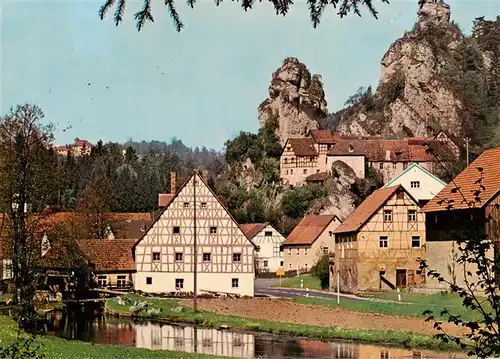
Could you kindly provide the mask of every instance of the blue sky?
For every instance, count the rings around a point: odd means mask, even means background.
[[[2,73],[1,114],[5,114],[11,106],[27,102],[36,103],[45,111],[46,120],[57,124],[55,144],[70,143],[76,137],[97,141],[156,140],[168,140],[175,136],[190,146],[202,145],[218,149],[241,130],[254,132],[258,128],[257,107],[266,97],[272,73],[287,56],[298,57],[313,72],[322,75],[330,113],[340,109],[347,98],[361,86],[378,84],[380,69],[380,59],[391,43],[412,27],[416,19],[417,1],[394,1],[389,5],[376,2],[381,17],[376,21],[366,12],[362,18],[352,15],[340,20],[332,8],[325,12],[321,25],[315,30],[310,23],[306,5],[298,0],[286,18],[276,16],[270,4],[257,2],[253,10],[245,13],[236,3],[227,2],[217,7],[210,1],[199,1],[193,10],[178,0],[178,9],[185,26],[180,34],[174,30],[166,8],[158,1],[153,3],[155,21],[138,33],[132,15],[141,8],[141,2],[129,0],[124,22],[118,27],[113,26],[112,13],[102,22],[97,14],[102,1],[9,1],[1,0]],[[492,20],[500,11],[500,0],[449,0],[453,18],[468,33],[474,18],[483,15]],[[62,130],[72,124],[71,130]]]

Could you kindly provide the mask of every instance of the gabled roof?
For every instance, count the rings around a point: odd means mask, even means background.
[[[454,209],[482,208],[500,192],[500,147],[486,150],[474,161],[456,177],[430,201],[423,208],[424,212],[440,211]]]
[[[308,176],[307,176],[305,180],[311,182],[320,181],[324,181],[331,177],[330,176],[327,172],[320,172],[318,173],[312,174]]]
[[[316,156],[319,154],[318,153],[315,147],[315,142],[313,138],[290,138],[289,137],[288,142],[291,146],[293,151],[296,156]]]
[[[195,170],[192,175],[188,177],[176,192],[175,194],[166,206],[162,208],[160,212],[159,212],[154,220],[139,239],[135,243],[132,248],[134,249],[142,240],[153,227],[156,222],[160,219],[163,214],[169,207],[173,201],[194,176],[206,187],[215,198],[229,216],[234,223],[241,229],[237,222],[226,207],[220,200],[213,190],[210,187],[199,173]],[[251,239],[250,240],[242,230],[242,234],[247,238],[254,248],[258,247],[253,243]]]
[[[286,239],[283,243],[283,245],[310,245],[314,243],[316,239],[320,236],[331,222],[336,218],[340,222],[337,216],[333,215],[305,215],[302,219],[293,230]]]
[[[136,241],[133,239],[87,239],[78,241],[78,243],[83,253],[95,267],[95,270],[100,272],[111,271],[135,271],[135,264],[132,252],[132,248]]]
[[[316,142],[316,143],[321,144],[332,144],[336,142],[340,135],[338,132],[334,132],[330,130],[320,130],[314,129],[309,131],[309,133]]]
[[[417,205],[419,203],[400,185],[378,189],[365,199],[351,214],[334,232],[337,234],[341,233],[354,232],[358,231],[364,224],[368,222],[373,215],[399,190],[406,192],[408,196],[410,196]]]
[[[253,238],[269,224],[267,223],[253,223],[249,224],[241,224],[239,225],[242,230],[249,240]]]
[[[388,182],[381,188],[384,188],[391,187],[398,179],[402,177],[407,173],[414,169],[416,169],[422,172],[430,177],[444,186],[446,186],[446,183],[430,172],[423,167],[416,163],[414,163],[411,165],[405,170]]]

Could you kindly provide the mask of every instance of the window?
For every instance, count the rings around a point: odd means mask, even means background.
[[[310,157],[310,162],[313,162],[314,161],[314,157]]]
[[[388,246],[388,237],[386,236],[380,236],[379,239],[379,247],[382,248],[387,248]]]
[[[178,226],[174,226],[173,229],[173,234],[180,234],[180,227]]]
[[[265,259],[263,264],[264,268],[267,268],[268,266],[268,261],[266,260]]]
[[[241,262],[241,253],[233,253],[233,262]]]
[[[288,164],[288,160],[286,157],[284,160],[284,164]]]
[[[393,169],[396,170],[397,168],[397,163],[393,163]]]
[[[184,279],[180,278],[180,279],[178,278],[176,279],[175,280],[175,286],[176,290],[180,290],[184,288]]]
[[[408,210],[408,221],[411,222],[415,222],[416,220],[416,210]]]
[[[255,248],[256,252],[260,252],[260,246],[257,246],[256,250]]]
[[[289,248],[288,253],[290,256],[292,254],[292,250],[293,249]]]
[[[406,170],[408,166],[408,164],[409,163],[405,162],[403,164],[403,169]]]
[[[386,350],[382,350],[380,353],[380,359],[390,359],[389,352]]]
[[[292,267],[292,264],[289,264],[289,268],[291,271]]]
[[[297,248],[297,255],[301,254],[300,253],[300,248]]]
[[[265,231],[265,236],[268,237],[272,236],[272,231]]]
[[[323,252],[324,254],[328,254],[329,250],[329,248],[327,247],[323,247]]]
[[[126,276],[124,275],[121,275],[117,276],[117,286],[120,287],[125,287],[126,285]]]
[[[207,203],[205,202],[201,202],[201,208],[206,208],[207,207]]]
[[[306,175],[307,173],[307,169],[303,169],[303,174]]]
[[[211,253],[203,253],[203,262],[210,262],[211,260]]]
[[[280,261],[280,267],[283,267],[284,263],[283,261]]]
[[[189,202],[184,202],[183,207],[185,208],[189,208]]]
[[[285,251],[284,250],[284,246],[282,245],[280,245],[279,250],[281,252]]]
[[[286,173],[288,176],[289,174],[289,170],[287,168]]]
[[[290,174],[293,175],[293,169],[290,169]]]
[[[411,245],[412,243],[412,248],[420,248],[420,236],[412,236],[412,240]]]
[[[175,255],[175,260],[176,262],[180,262],[183,261],[183,253],[181,252],[176,252]]]
[[[304,254],[307,255],[308,253],[308,248],[304,248]]]
[[[107,276],[105,275],[99,275],[98,278],[98,283],[97,283],[99,287],[106,287],[107,285]]]
[[[399,199],[404,199],[404,192],[402,191],[398,191],[396,194],[396,198]]]
[[[160,252],[153,252],[152,255],[152,259],[155,263],[156,262],[160,261]]]
[[[379,169],[383,169],[384,167],[383,162],[380,162],[379,165]]]
[[[217,232],[217,227],[213,226],[211,226],[210,229],[210,234],[216,234]]]
[[[383,213],[384,218],[384,222],[392,222],[392,210],[384,210]]]
[[[308,270],[308,265],[306,262],[305,267],[305,272],[309,271]]]
[[[316,173],[320,173],[320,170],[318,169],[317,168]]]
[[[413,188],[420,188],[420,182],[418,181],[411,181],[410,183],[410,187]]]
[[[152,277],[146,277],[146,284],[148,285],[152,285]]]
[[[239,286],[239,279],[237,278],[232,278],[232,288],[238,288]]]

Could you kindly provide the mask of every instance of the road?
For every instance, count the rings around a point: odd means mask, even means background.
[[[273,287],[271,286],[279,283],[279,280],[275,279],[269,279],[259,278],[255,280],[255,295],[258,296],[275,297],[291,299],[303,297],[308,296],[305,290],[289,288]],[[315,291],[313,292],[309,292],[309,298],[315,298],[337,300],[337,294],[328,292],[319,292]],[[361,298],[350,295],[345,295],[341,293],[340,298],[341,301],[362,301],[366,299]]]

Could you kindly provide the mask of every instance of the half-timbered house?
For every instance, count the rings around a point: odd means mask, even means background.
[[[467,279],[471,282],[477,282],[476,267],[472,264],[465,267],[457,261],[461,253],[458,248],[457,239],[465,240],[478,239],[486,237],[493,242],[493,249],[487,253],[491,258],[500,251],[500,147],[486,150],[430,201],[423,208],[426,217],[427,239],[427,262],[430,268],[442,274],[447,280],[454,280],[457,285],[463,286],[465,282],[464,272],[472,273]],[[442,289],[445,284],[429,278],[425,286],[431,289]]]
[[[354,211],[335,231],[335,255],[334,274],[331,278],[331,288],[340,285],[340,291],[354,293],[365,290],[380,290],[417,285],[423,282],[425,278],[419,268],[418,258],[425,259],[425,219],[418,203],[401,185],[380,189],[374,192],[359,205]]]
[[[254,296],[254,245],[246,236],[237,223],[200,175],[195,171],[178,190],[169,197],[163,196],[161,211],[153,223],[134,247],[136,267],[137,271],[136,275],[135,288],[145,292],[170,292],[181,291],[192,292],[194,288],[194,269],[196,264],[198,290],[228,293],[250,296]]]
[[[285,237],[268,223],[253,223],[249,224],[241,224],[240,226],[246,235],[257,247],[255,251],[255,262],[257,267],[258,273],[263,273],[276,272],[276,269],[283,268],[284,264],[283,242],[285,241]]]

